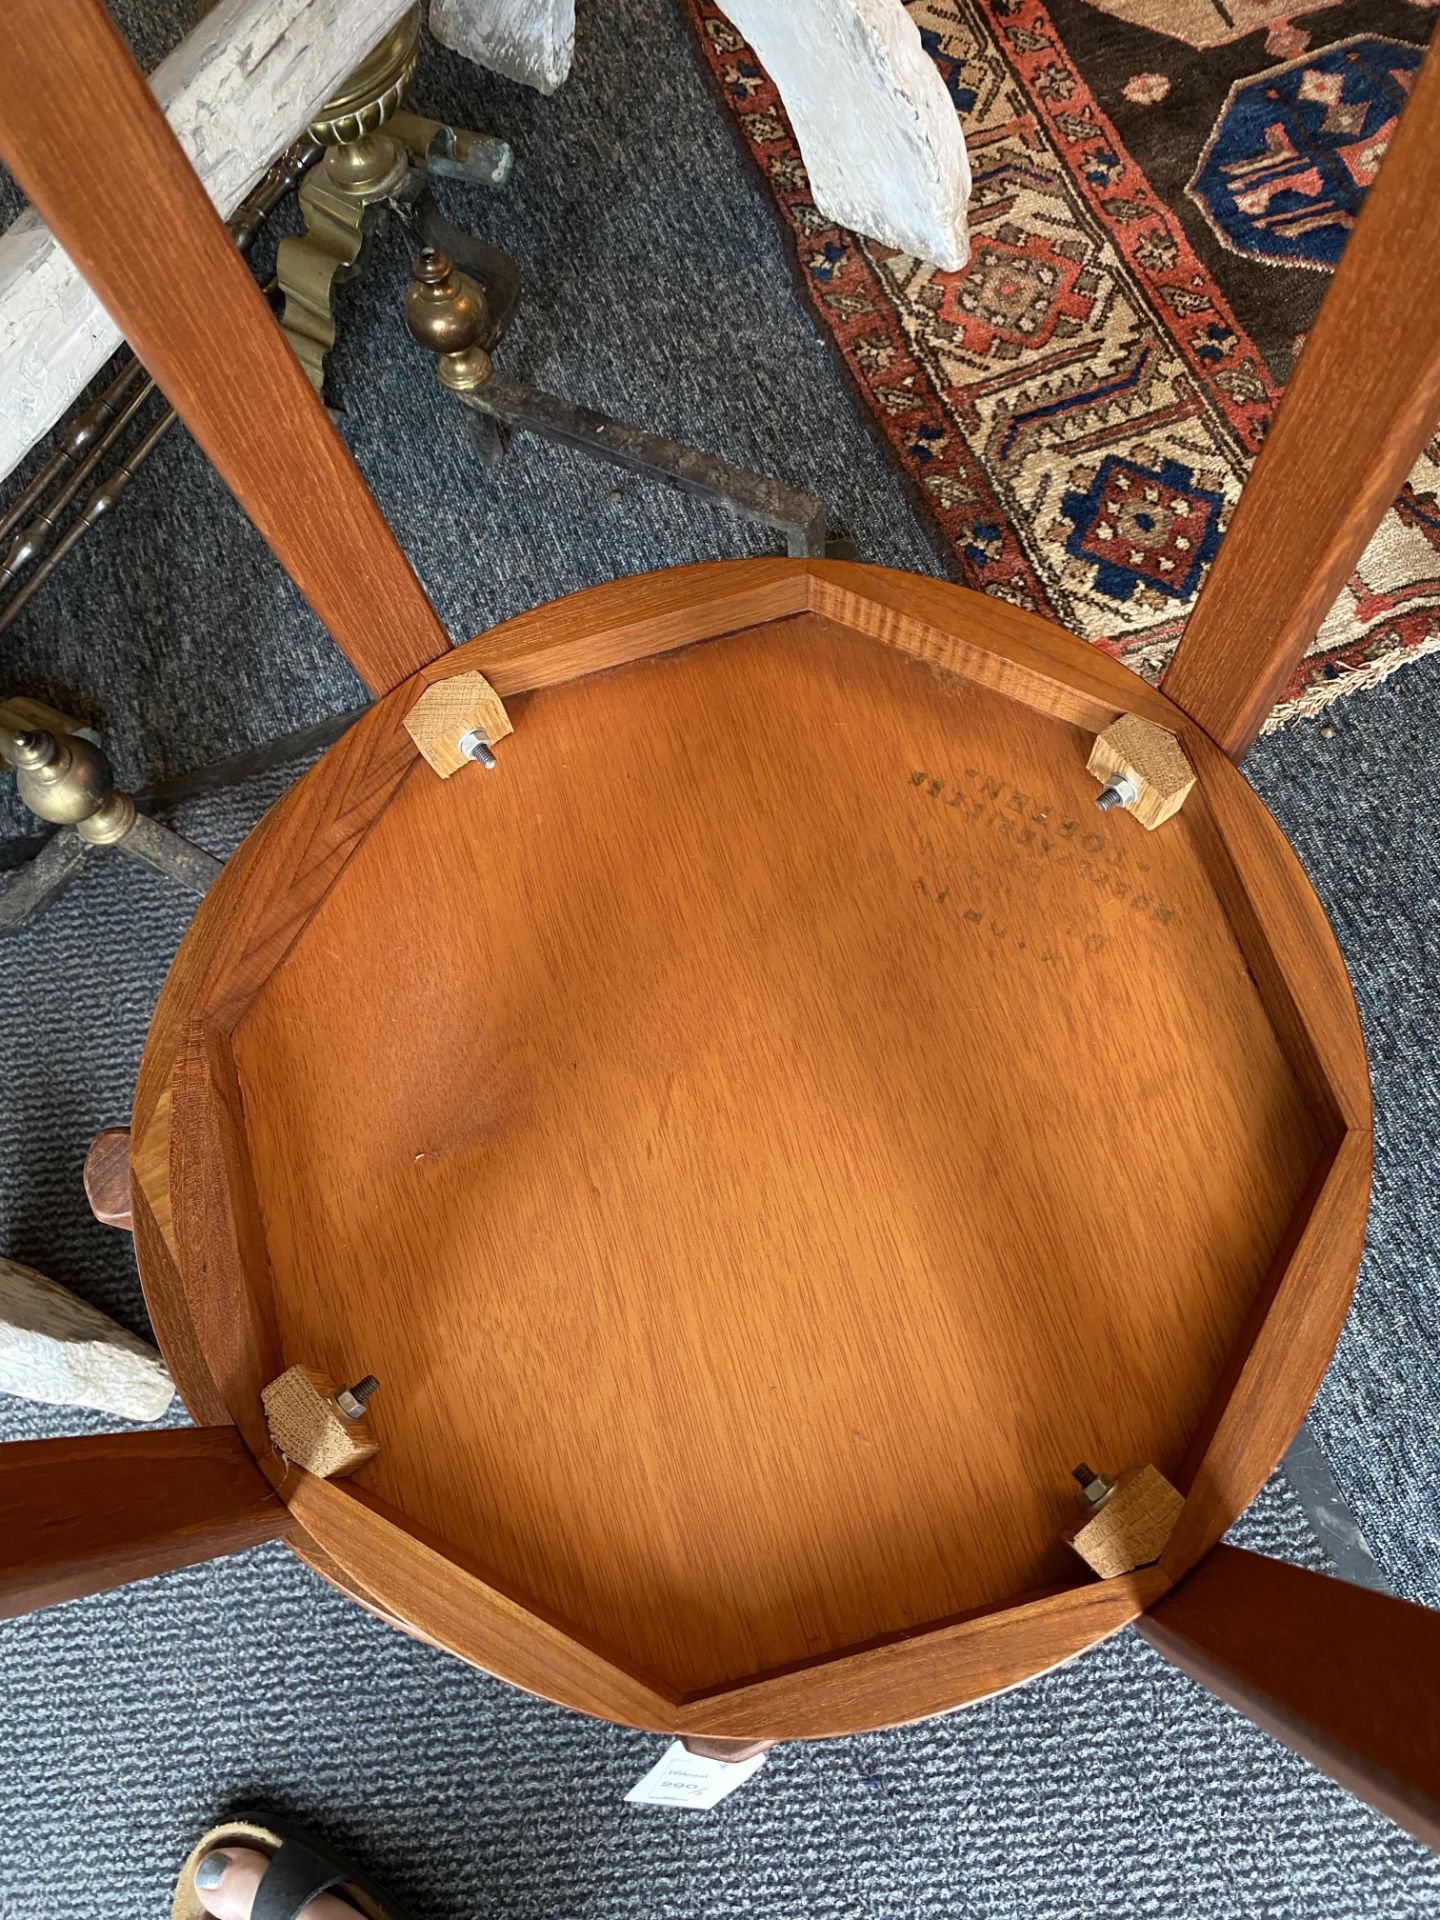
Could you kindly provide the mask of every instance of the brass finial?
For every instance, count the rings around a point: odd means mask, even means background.
[[[136,822],[134,799],[117,789],[108,757],[96,746],[77,734],[63,737],[38,729],[5,733],[3,740],[4,754],[16,770],[18,795],[30,810],[49,823],[74,827],[81,838],[95,845],[113,844],[124,838]]]
[[[415,260],[405,306],[407,326],[418,343],[440,356],[437,369],[442,385],[462,393],[481,387],[490,377],[493,364],[481,343],[489,330],[489,315],[484,293],[475,281],[456,271],[449,255],[438,249],[425,248]]]

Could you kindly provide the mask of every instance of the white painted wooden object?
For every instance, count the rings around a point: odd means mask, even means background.
[[[575,35],[575,0],[430,0],[429,26],[436,39],[471,60],[548,95],[568,76],[573,59]]]
[[[953,101],[901,0],[719,0],[726,13],[750,44],[779,90],[797,135],[816,204],[834,221],[953,271],[970,256],[965,211],[972,182],[964,138]]]
[[[834,221],[952,270],[965,265],[969,252],[965,213],[971,182],[964,136],[953,103],[902,0],[720,0],[727,14],[757,53],[781,94],[799,139],[817,205]],[[430,0],[430,27],[436,38],[472,60],[549,94],[567,77],[574,56],[575,0]]]
[[[407,0],[221,0],[153,74],[150,85],[217,207],[228,216],[279,152],[297,137],[310,117],[406,10]],[[0,237],[0,480],[54,423],[120,344],[120,334],[37,215],[26,213]],[[86,128],[76,127],[76,139],[88,138]]]
[[[47,1277],[11,1261],[0,1259],[0,1392],[43,1403],[89,1408],[137,1421],[157,1420],[169,1406],[174,1389],[166,1368],[154,1349]]]

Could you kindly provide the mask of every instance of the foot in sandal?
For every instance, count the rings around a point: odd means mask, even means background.
[[[196,1869],[194,1885],[206,1912],[219,1920],[252,1920],[257,1894],[272,1857],[249,1848],[234,1847],[208,1853]],[[302,1908],[299,1920],[355,1920],[356,1908],[337,1894],[321,1893]]]
[[[206,1834],[186,1861],[178,1880],[173,1908],[174,1920],[277,1920],[405,1920],[398,1906],[318,1837],[292,1823],[263,1818],[230,1821]]]

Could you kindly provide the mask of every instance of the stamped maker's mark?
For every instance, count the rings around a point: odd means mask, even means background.
[[[917,795],[973,825],[983,827],[1009,843],[1016,857],[1006,864],[1017,864],[1022,853],[1034,873],[1070,869],[1091,883],[1107,904],[1161,925],[1170,925],[1176,917],[1175,908],[1157,899],[1145,882],[1151,864],[1110,835],[1068,816],[997,777],[968,767],[960,784],[920,769],[909,774],[909,784]]]
[[[1027,956],[1038,964],[1054,968],[1063,965],[1059,947],[1070,942],[1058,934],[1038,942],[1028,938],[1023,931],[1005,918],[990,912],[957,894],[953,887],[930,882],[922,875],[915,879],[914,886],[917,893],[948,914],[953,912],[959,923],[996,945]],[[1081,936],[1084,952],[1093,956],[1105,951],[1106,935],[1093,930]]]

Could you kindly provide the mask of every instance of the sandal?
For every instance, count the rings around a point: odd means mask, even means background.
[[[203,1836],[187,1858],[178,1876],[171,1920],[210,1920],[195,1886],[195,1873],[203,1858],[214,1851],[235,1847],[249,1848],[271,1857],[255,1897],[250,1920],[295,1920],[307,1904],[321,1894],[331,1891],[351,1903],[366,1920],[405,1920],[401,1910],[364,1875],[335,1857],[320,1838],[294,1822],[279,1823],[266,1815],[267,1823],[244,1817],[216,1826]]]

